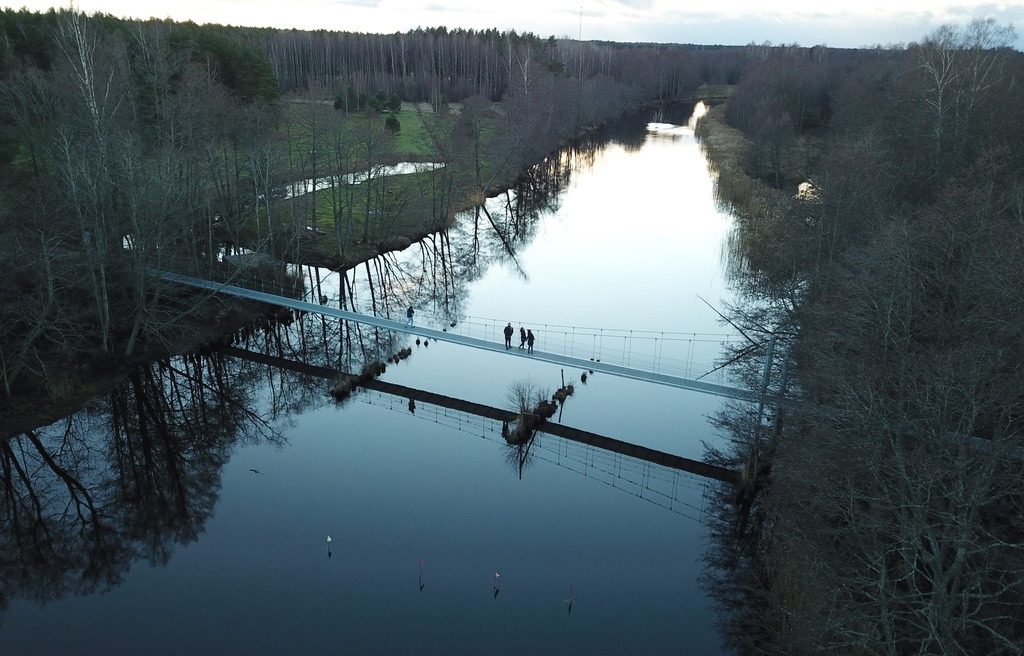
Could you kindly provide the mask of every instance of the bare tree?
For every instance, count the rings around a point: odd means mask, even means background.
[[[941,180],[948,166],[947,162],[960,152],[976,108],[985,97],[987,91],[1000,82],[1016,36],[1012,26],[1001,26],[992,19],[976,19],[963,28],[947,25],[939,28],[925,39],[916,50],[925,85],[921,100],[930,110],[932,156],[935,168],[934,175]]]

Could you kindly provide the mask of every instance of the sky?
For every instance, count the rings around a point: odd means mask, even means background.
[[[225,24],[388,33],[422,27],[498,28],[533,32],[537,35],[618,41],[741,45],[752,43],[815,45],[850,47],[900,45],[919,40],[943,24],[965,25],[974,18],[993,18],[1001,25],[1013,25],[1017,35],[1014,47],[1024,51],[1024,0],[751,0],[725,0],[699,3],[692,0],[170,0],[76,0],[74,6],[87,13],[102,12],[122,17],[147,18],[151,17]],[[39,10],[69,6],[69,2],[50,2],[46,0],[0,1],[0,7]]]

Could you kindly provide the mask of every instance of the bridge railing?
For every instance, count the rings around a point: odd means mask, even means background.
[[[709,333],[639,330],[513,321],[514,332],[512,342],[514,348],[520,345],[519,326],[529,327],[536,336],[535,349],[585,360],[592,360],[655,373],[703,380],[720,384],[729,384],[732,372],[729,368],[716,369],[716,362],[722,355],[726,347],[742,340],[741,336],[725,333]],[[463,336],[502,343],[507,320],[469,316],[453,321],[445,317],[417,311],[416,324]]]
[[[727,367],[717,368],[716,361],[721,358],[727,347],[742,338],[733,334],[643,330],[571,325],[530,321],[513,321],[513,346],[518,347],[520,343],[519,326],[529,326],[536,336],[535,350],[647,372],[723,385],[736,385],[735,371]],[[275,276],[271,278],[255,267],[248,269],[216,268],[203,276],[213,281],[284,297],[337,308],[342,306],[336,292],[317,299],[315,291],[306,281],[300,268],[285,265],[277,267]],[[462,336],[500,344],[504,342],[503,330],[508,320],[471,316],[455,318],[419,309],[415,315],[415,325]],[[392,312],[376,315],[403,322],[405,307],[391,299],[389,304],[378,300],[378,307]],[[363,309],[346,304],[342,309],[358,312]]]

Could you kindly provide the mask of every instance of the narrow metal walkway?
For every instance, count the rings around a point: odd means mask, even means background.
[[[731,484],[737,484],[739,477],[737,472],[714,465],[612,438],[551,421],[546,421],[539,430],[551,435],[636,459]],[[361,383],[361,387],[390,395],[460,411],[486,418],[512,423],[518,419],[516,413],[510,411],[375,379]],[[297,362],[279,357],[231,347],[226,347],[220,350],[226,355],[329,380],[333,379],[342,372],[330,368]]]
[[[755,401],[758,396],[749,390],[591,360],[537,350],[530,354],[518,349],[506,350],[502,343],[416,326],[409,326],[403,322],[339,309],[273,294],[169,272],[160,272],[158,276],[168,281],[265,303],[365,324],[388,330],[396,331],[515,357],[524,358],[585,370],[597,371],[621,377],[695,391],[736,400]]]

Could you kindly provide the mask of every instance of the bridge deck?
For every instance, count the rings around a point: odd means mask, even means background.
[[[340,309],[240,287],[168,272],[161,272],[159,276],[169,281],[265,303],[356,322],[384,329],[411,334],[435,340],[457,344],[514,357],[526,358],[586,370],[596,371],[626,378],[680,388],[738,400],[751,401],[756,400],[756,395],[749,390],[617,365],[538,350],[530,353],[517,349],[505,350],[504,344],[423,327],[406,325],[404,321],[398,321]]]

